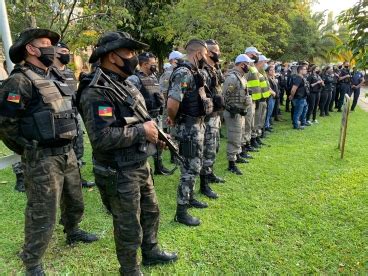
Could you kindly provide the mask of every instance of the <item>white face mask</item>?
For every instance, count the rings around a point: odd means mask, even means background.
[[[263,65],[263,69],[266,70],[268,68],[268,64],[266,63]]]

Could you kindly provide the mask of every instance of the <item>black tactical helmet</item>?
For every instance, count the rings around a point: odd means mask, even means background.
[[[90,56],[89,63],[95,63],[99,58],[112,51],[120,48],[124,48],[134,50],[138,50],[145,49],[149,47],[148,45],[138,41],[134,40],[129,33],[117,31],[118,32],[108,32],[104,34],[99,38],[98,42],[93,51],[92,55]]]
[[[51,44],[54,45],[59,41],[60,37],[61,36],[57,33],[47,29],[34,28],[31,28],[24,30],[19,36],[9,50],[9,54],[10,58],[13,63],[19,63],[25,59],[25,46],[33,40],[39,38],[48,38],[51,40]]]

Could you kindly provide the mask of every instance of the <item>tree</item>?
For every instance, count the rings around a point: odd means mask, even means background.
[[[368,0],[360,0],[351,8],[341,13],[339,17],[339,22],[345,25],[349,31],[350,35],[348,46],[352,52],[352,57],[356,59],[357,66],[363,69],[368,69],[368,31],[368,22],[367,18],[368,14]]]

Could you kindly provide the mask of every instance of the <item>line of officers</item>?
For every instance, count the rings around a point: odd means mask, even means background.
[[[42,263],[42,258],[51,239],[56,220],[57,209],[60,204],[61,220],[68,245],[78,242],[90,243],[98,240],[97,236],[80,229],[79,224],[85,211],[80,182],[81,176],[73,146],[78,130],[78,114],[82,118],[92,146],[93,158],[93,171],[103,204],[112,215],[117,258],[120,264],[120,275],[142,275],[138,253],[140,247],[143,265],[162,264],[178,260],[177,254],[163,251],[158,245],[159,209],[151,170],[147,157],[155,155],[155,174],[166,174],[168,170],[163,166],[161,155],[164,144],[158,138],[157,126],[161,124],[160,115],[164,112],[166,117],[164,127],[168,129],[178,144],[180,154],[186,159],[188,166],[180,166],[181,172],[177,193],[177,208],[174,221],[190,226],[198,226],[201,220],[188,214],[188,208],[207,208],[208,204],[195,199],[194,186],[196,177],[200,174],[200,192],[211,199],[219,197],[210,187],[210,183],[225,181],[214,174],[213,167],[219,146],[220,115],[222,111],[227,127],[227,158],[229,162],[228,170],[238,175],[243,174],[236,164],[245,162],[251,157],[247,152],[258,150],[264,125],[267,106],[266,100],[272,93],[262,67],[269,60],[252,46],[235,59],[235,67],[223,77],[219,69],[220,45],[214,40],[191,39],[186,46],[186,62],[180,52],[173,52],[170,58],[171,68],[161,78],[161,88],[155,75],[156,67],[155,57],[146,51],[138,56],[136,52],[147,49],[148,45],[138,41],[125,32],[107,32],[100,37],[88,62],[98,65],[93,72],[81,78],[77,92],[60,71],[52,65],[55,58],[55,47],[61,38],[58,34],[46,29],[27,29],[21,33],[9,50],[9,57],[17,65],[0,87],[0,137],[9,148],[22,156],[27,202],[25,213],[25,240],[21,257],[26,268],[26,275],[45,275]],[[142,103],[152,117],[152,121],[128,123],[134,115],[132,107]],[[116,87],[129,92],[135,102],[125,103],[115,100]],[[163,87],[167,94],[163,95]]]

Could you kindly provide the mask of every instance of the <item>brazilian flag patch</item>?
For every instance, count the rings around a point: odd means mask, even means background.
[[[111,117],[113,116],[112,107],[106,106],[98,106],[98,115],[101,117]]]
[[[15,93],[9,93],[7,99],[7,101],[15,103],[19,103],[20,101],[20,95]]]

